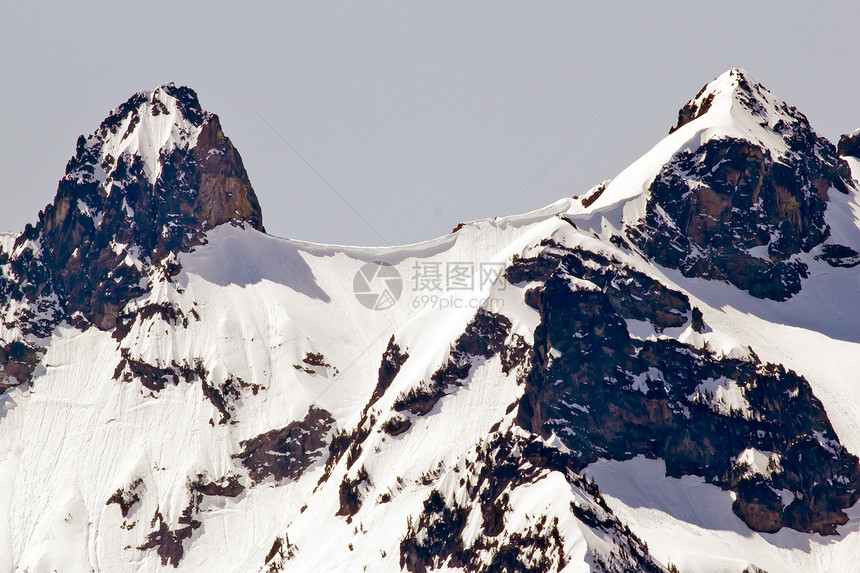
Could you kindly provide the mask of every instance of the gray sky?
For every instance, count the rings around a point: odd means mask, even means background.
[[[41,2],[4,2],[0,12],[0,54],[4,79],[0,88],[0,128],[4,142],[0,160],[0,230],[21,230],[53,197],[78,135],[91,133],[110,110],[136,92],[169,80],[195,88],[205,108],[220,115],[226,133],[239,149],[263,208],[264,223],[271,234],[321,242],[374,245],[414,242],[445,234],[459,221],[499,215],[572,141],[577,140],[508,210],[510,214],[534,209],[612,177],[658,142],[676,120],[678,110],[704,84],[730,67],[741,66],[778,96],[803,110],[818,131],[833,140],[860,126],[860,75],[857,71],[857,25],[860,9],[848,1],[815,7],[801,2],[620,3],[525,2],[413,3],[274,2],[254,5],[152,1],[132,3],[92,2],[46,6]],[[282,141],[267,121],[367,220],[367,224]]]

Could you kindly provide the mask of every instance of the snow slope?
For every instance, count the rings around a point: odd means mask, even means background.
[[[396,436],[384,430],[400,397],[425,383],[452,354],[454,344],[482,307],[509,319],[513,334],[531,345],[540,317],[525,300],[529,285],[481,275],[481,268],[500,269],[537,251],[543,240],[603,253],[689,296],[709,330],[700,334],[687,327],[656,332],[648,322],[627,325],[636,338],[671,338],[727,356],[748,356],[751,350],[764,361],[782,364],[805,377],[824,406],[842,445],[860,455],[860,389],[853,377],[860,367],[859,267],[835,268],[816,258],[817,250],[799,256],[810,270],[800,293],[785,302],[758,299],[728,283],[684,277],[610,241],[644,216],[650,182],[673,156],[718,135],[745,138],[780,154],[787,151],[771,126],[788,118],[780,101],[763,94],[765,126],[736,105],[737,71],[714,80],[694,101],[700,106],[710,96],[709,111],[681,126],[607,185],[593,205],[569,198],[528,214],[468,223],[451,235],[405,247],[363,248],[313,244],[270,236],[246,226],[224,224],[207,232],[207,242],[179,255],[180,273],[153,281],[149,293],[130,302],[128,311],[163,305],[178,309],[187,322],[141,312],[123,338],[93,327],[83,331],[64,322],[54,332],[31,383],[7,390],[0,399],[0,571],[277,571],[402,571],[401,548],[432,492],[468,510],[462,537],[468,545],[482,538],[481,508],[470,506],[469,488],[500,435],[535,439],[515,423],[523,388],[516,371],[504,372],[500,356],[476,359],[461,385],[449,387],[426,415],[405,414],[411,426]],[[639,457],[626,461],[602,460],[587,467],[616,517],[646,543],[657,560],[691,573],[738,572],[753,564],[768,571],[854,571],[860,542],[860,513],[854,506],[836,538],[784,529],[776,534],[753,533],[731,510],[732,494],[693,476],[666,478],[663,461]],[[501,540],[515,545],[543,517],[557,524],[564,564],[552,568],[567,573],[597,571],[621,543],[608,532],[584,523],[569,508],[595,505],[594,498],[571,474],[543,469],[535,482],[510,484]],[[339,459],[322,450],[297,477],[253,479],[237,454],[256,437],[302,420],[313,407],[327,411],[333,420],[325,440],[367,430],[360,447]],[[197,134],[174,132],[169,100],[165,117],[142,121],[127,138],[104,145],[115,156],[125,151],[144,157],[147,177],[160,177],[159,150],[193,144]],[[404,286],[394,305],[379,311],[364,307],[355,296],[356,275],[368,262],[392,265]],[[834,241],[860,251],[860,190],[844,195],[830,189],[826,218]],[[158,390],[120,376],[122,363],[134,361],[159,367],[204,365],[207,378],[166,384]],[[393,340],[409,357],[380,395],[376,395],[381,360]],[[464,267],[468,288],[431,288],[432,272]],[[195,484],[237,479],[243,488],[235,495],[196,495]],[[355,482],[364,500],[352,515],[340,515],[346,482]],[[165,557],[157,543],[188,526],[177,561]],[[223,410],[206,392],[238,379],[242,383]],[[713,380],[706,390],[720,394],[723,407],[739,406],[730,381]],[[119,491],[131,502],[128,511],[112,499]],[[564,452],[563,443],[551,438],[541,442]],[[11,252],[11,238],[2,237],[0,251]],[[860,177],[860,161],[849,159],[855,178]],[[494,553],[488,549],[480,558],[490,564]],[[463,570],[449,563],[437,570]]]
[[[540,212],[502,221],[470,223],[455,235],[400,249],[358,249],[312,245],[272,237],[253,230],[224,225],[209,233],[209,244],[181,258],[183,270],[173,283],[162,282],[141,305],[169,301],[186,310],[194,308],[200,317],[181,329],[158,318],[135,324],[123,343],[134,357],[155,364],[201,358],[215,381],[233,375],[264,389],[257,396],[245,395],[231,425],[210,424],[219,414],[204,398],[198,385],[169,385],[156,395],[136,385],[112,380],[121,350],[109,333],[60,328],[50,343],[43,369],[28,391],[12,390],[4,396],[0,443],[9,444],[0,466],[7,479],[5,514],[9,525],[0,562],[7,569],[51,570],[61,555],[80,550],[82,569],[119,570],[133,563],[142,571],[158,569],[158,559],[130,548],[143,544],[147,524],[157,508],[168,521],[177,521],[188,502],[186,481],[202,472],[216,477],[239,470],[231,457],[241,441],[301,418],[312,403],[331,412],[341,429],[354,425],[374,386],[380,357],[392,333],[402,333],[420,368],[433,369],[476,308],[415,308],[415,297],[403,296],[391,310],[375,311],[356,305],[352,278],[365,261],[390,261],[406,280],[416,261],[476,263],[508,258],[535,236],[560,223],[547,213],[564,211],[568,200]],[[304,504],[321,467],[297,483],[250,488],[237,499],[203,509],[205,535],[193,542],[179,569],[197,570],[221,563],[236,563],[236,572],[259,566],[270,545]],[[483,436],[516,396],[515,388],[500,393],[487,367],[474,381],[485,378],[485,388],[444,414],[426,434],[413,432],[414,444],[402,443],[386,453],[401,464],[388,480],[416,478],[443,459],[450,465]],[[129,520],[124,520],[115,505],[104,505],[113,492],[141,477],[146,485],[144,501]],[[321,352],[332,368],[313,374],[294,368],[308,352]],[[90,542],[75,526],[57,530],[52,524],[65,518],[70,503],[79,509],[70,518],[99,542]],[[42,492],[38,505],[13,503],[29,496],[35,475]],[[406,526],[401,508],[383,530],[390,532]],[[341,544],[344,572],[360,559]],[[487,297],[483,290],[456,294],[468,303]],[[332,560],[333,546],[318,545],[316,559]],[[321,491],[313,503],[336,503],[336,484],[333,498]],[[463,451],[450,448],[450,440],[463,439]],[[386,535],[395,555],[399,536]],[[413,452],[413,464],[403,464],[403,451]],[[253,516],[254,530],[247,529],[248,515]],[[121,528],[123,522],[139,524],[129,530]],[[308,525],[307,534],[313,540],[316,529]],[[463,416],[469,412],[487,412],[484,416]],[[344,537],[353,528],[342,524]]]

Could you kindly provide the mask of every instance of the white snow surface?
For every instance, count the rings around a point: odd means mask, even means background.
[[[736,382],[721,376],[719,379],[710,378],[701,382],[697,387],[695,393],[687,398],[693,402],[707,404],[711,410],[727,416],[738,414],[747,419],[753,418],[753,413],[749,403],[744,394],[744,390]]]
[[[730,135],[755,140],[779,154],[782,142],[734,99],[738,71],[729,72],[711,83],[701,97],[714,93],[710,111],[674,132],[608,184],[603,194],[589,209],[569,198],[529,214],[467,223],[456,233],[405,247],[365,248],[313,244],[271,236],[226,224],[210,231],[207,244],[179,257],[183,271],[172,281],[155,281],[151,294],[133,305],[169,302],[190,317],[187,327],[164,322],[158,315],[136,322],[120,347],[110,333],[61,326],[54,334],[31,386],[13,388],[0,397],[0,571],[61,572],[158,571],[166,569],[154,550],[141,551],[157,510],[174,529],[189,502],[188,481],[202,473],[213,478],[245,472],[235,455],[242,441],[303,418],[311,404],[331,412],[338,430],[354,429],[375,387],[381,357],[391,336],[410,357],[371,412],[378,420],[349,475],[343,459],[321,486],[325,455],[297,481],[268,479],[233,498],[206,496],[195,518],[203,523],[184,544],[185,553],[176,571],[260,572],[275,538],[287,539],[296,552],[284,571],[373,572],[400,571],[399,542],[434,486],[450,500],[459,495],[455,472],[497,424],[510,429],[516,412],[508,409],[523,393],[514,375],[502,375],[497,357],[476,366],[465,383],[441,399],[427,416],[413,416],[410,432],[393,437],[379,430],[398,395],[425,380],[447,358],[451,345],[481,305],[510,318],[515,332],[530,342],[539,317],[522,299],[529,286],[477,280],[470,289],[440,292],[417,289],[412,279],[436,265],[482,265],[506,265],[514,256],[532,255],[543,239],[603,252],[687,294],[709,328],[703,335],[684,328],[655,333],[647,323],[627,322],[633,335],[643,338],[667,336],[735,358],[753,351],[764,361],[778,362],[806,377],[824,406],[840,440],[852,453],[860,454],[860,304],[860,267],[839,270],[804,254],[810,273],[798,295],[783,303],[757,299],[725,283],[686,278],[613,246],[607,238],[644,214],[645,191],[662,165],[681,149],[694,149],[710,137]],[[614,511],[663,563],[674,563],[685,573],[739,573],[752,564],[771,572],[855,571],[860,560],[860,509],[851,508],[837,538],[784,530],[772,535],[751,532],[731,511],[732,495],[695,477],[667,478],[662,461],[637,458],[624,462],[601,461],[588,467]],[[512,490],[506,534],[520,530],[539,513],[558,517],[570,573],[592,570],[591,555],[609,547],[572,517],[568,505],[581,497],[561,474],[552,473],[537,483]],[[169,384],[156,395],[136,383],[112,379],[122,352],[151,364],[201,360],[215,383],[233,376],[260,387],[259,393],[243,391],[230,424],[218,424],[218,413],[198,384]],[[135,152],[151,158],[173,145],[193,144],[196,133],[183,131],[166,99],[169,115],[146,116],[126,139],[105,141],[105,153]],[[393,265],[403,279],[403,293],[391,308],[373,311],[357,303],[352,286],[361,266],[377,260]],[[842,195],[831,190],[827,218],[834,241],[860,250],[860,191]],[[366,502],[350,522],[337,516],[339,483],[361,466],[370,476]],[[713,407],[750,413],[742,391],[732,380],[703,382],[701,393]],[[125,519],[108,497],[141,479],[140,500]],[[742,451],[737,459],[761,474],[779,468],[768,452]],[[331,367],[297,370],[308,353],[320,353]],[[656,370],[635,382],[643,393],[662,378]],[[778,121],[782,102],[765,97],[767,118]],[[158,177],[158,161],[145,164],[151,177]],[[11,250],[12,238],[2,235],[0,249]],[[860,162],[848,159],[857,178]]]
[[[773,534],[752,532],[732,511],[733,495],[693,475],[678,479],[665,476],[665,463],[661,460],[651,460],[640,456],[624,462],[602,460],[589,466],[585,473],[596,480],[613,513],[626,522],[647,543],[652,553],[664,563],[674,563],[683,573],[740,573],[752,564],[768,572],[854,572],[860,559],[860,509],[856,506],[847,511],[850,522],[839,528],[840,535],[837,539],[785,529]]]

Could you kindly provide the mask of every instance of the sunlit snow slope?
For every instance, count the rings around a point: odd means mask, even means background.
[[[742,70],[729,70],[683,107],[671,134],[612,181],[525,215],[471,222],[438,239],[402,247],[366,248],[320,245],[270,236],[238,153],[191,90],[168,85],[134,95],[78,146],[54,201],[21,235],[0,237],[0,360],[0,571],[188,571],[283,572],[428,571],[617,572],[853,571],[860,545],[860,465],[860,389],[853,378],[860,369],[860,189],[860,163],[814,133],[802,113],[777,99]]]

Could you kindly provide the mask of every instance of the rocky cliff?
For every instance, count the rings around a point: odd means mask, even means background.
[[[196,94],[189,88],[165,84],[149,92],[139,92],[111,112],[92,135],[78,138],[75,155],[70,159],[54,199],[18,237],[9,251],[0,253],[0,298],[5,301],[3,320],[11,333],[0,347],[0,355],[6,355],[3,387],[29,381],[41,343],[63,319],[83,329],[91,325],[102,330],[113,330],[121,320],[129,321],[128,303],[147,294],[155,283],[177,274],[179,267],[177,255],[205,242],[206,231],[226,222],[263,230],[261,210],[239,154],[223,132],[218,116],[202,110]]]
[[[830,231],[824,217],[830,193],[844,193],[854,184],[847,164],[837,154],[835,146],[812,130],[805,115],[777,98],[742,70],[732,69],[704,87],[680,112],[674,132],[685,126],[701,126],[694,140],[677,152],[652,181],[645,219],[628,230],[628,235],[645,254],[661,265],[680,270],[685,275],[729,282],[759,298],[784,300],[799,292],[808,269],[795,255],[808,252],[828,239]]]

